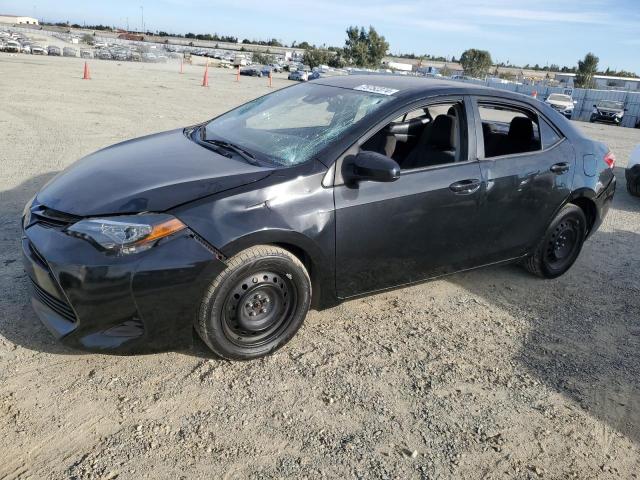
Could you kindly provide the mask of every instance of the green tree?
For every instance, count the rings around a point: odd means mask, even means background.
[[[388,51],[389,45],[384,36],[378,34],[374,27],[370,26],[368,32],[362,27],[351,26],[346,29],[347,37],[343,51],[345,60],[347,63],[362,67],[378,68],[383,58]]]
[[[446,64],[441,68],[439,73],[444,77],[449,77],[452,75],[452,71]]]
[[[274,62],[273,56],[268,54],[260,53],[257,52],[252,54],[252,62],[254,63],[266,65]]]
[[[465,75],[477,78],[485,77],[489,71],[492,64],[491,54],[488,51],[475,49],[465,50],[460,58],[460,63],[464,70]]]
[[[330,54],[325,50],[314,48],[310,48],[305,51],[303,59],[303,63],[311,68],[316,67],[320,65],[328,65],[330,58]]]
[[[578,88],[584,88],[586,89],[595,87],[594,75],[597,74],[599,58],[590,52],[591,53],[586,54],[583,60],[578,61],[578,68],[574,82],[574,86]]]

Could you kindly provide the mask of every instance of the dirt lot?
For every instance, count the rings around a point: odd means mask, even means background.
[[[176,64],[152,65],[91,61],[93,81],[81,81],[82,61],[76,59],[0,55],[0,313],[0,478],[427,478],[636,478],[640,469],[640,200],[631,198],[621,184],[606,223],[588,243],[573,270],[556,281],[539,281],[515,266],[485,269],[355,301],[324,312],[312,312],[295,340],[271,357],[251,363],[230,363],[212,358],[200,344],[192,350],[131,357],[86,354],[66,349],[55,342],[31,311],[19,248],[19,218],[24,204],[47,179],[86,153],[123,139],[199,122],[268,90],[266,79],[246,78],[235,84],[232,71],[211,70],[210,89],[200,87],[202,68],[190,67],[180,76]],[[622,182],[629,151],[640,142],[640,130],[580,124],[591,136],[607,142],[618,156],[617,178]],[[275,88],[289,83],[278,77]]]

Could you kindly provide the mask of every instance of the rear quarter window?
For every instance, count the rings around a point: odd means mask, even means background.
[[[547,149],[552,147],[561,141],[563,138],[543,117],[539,117],[539,122],[540,130],[542,145],[543,149]]]

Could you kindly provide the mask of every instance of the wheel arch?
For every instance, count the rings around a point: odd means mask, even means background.
[[[310,238],[298,232],[285,230],[265,230],[251,233],[237,238],[220,250],[229,257],[256,245],[273,245],[285,249],[297,257],[303,264],[307,270],[312,283],[312,308],[321,309],[337,304],[333,282],[333,264],[318,245]]]
[[[589,235],[598,218],[598,209],[595,201],[596,195],[594,191],[588,188],[584,188],[574,191],[566,203],[569,204],[573,204],[581,208],[584,213],[587,220],[587,235]]]

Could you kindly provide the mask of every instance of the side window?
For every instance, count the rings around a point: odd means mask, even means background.
[[[543,148],[547,149],[553,146],[557,143],[562,140],[563,137],[543,118],[540,118],[540,125],[542,144]]]
[[[467,146],[468,145],[465,110],[462,102],[443,102],[422,107],[406,112],[385,126],[371,137],[361,146],[361,150],[373,151],[383,154],[396,160],[403,171],[426,167],[466,161],[468,157]]]
[[[538,116],[527,110],[509,106],[491,103],[479,103],[478,107],[482,124],[482,137],[484,141],[485,158],[489,158],[504,155],[510,155],[541,150],[540,131]]]

